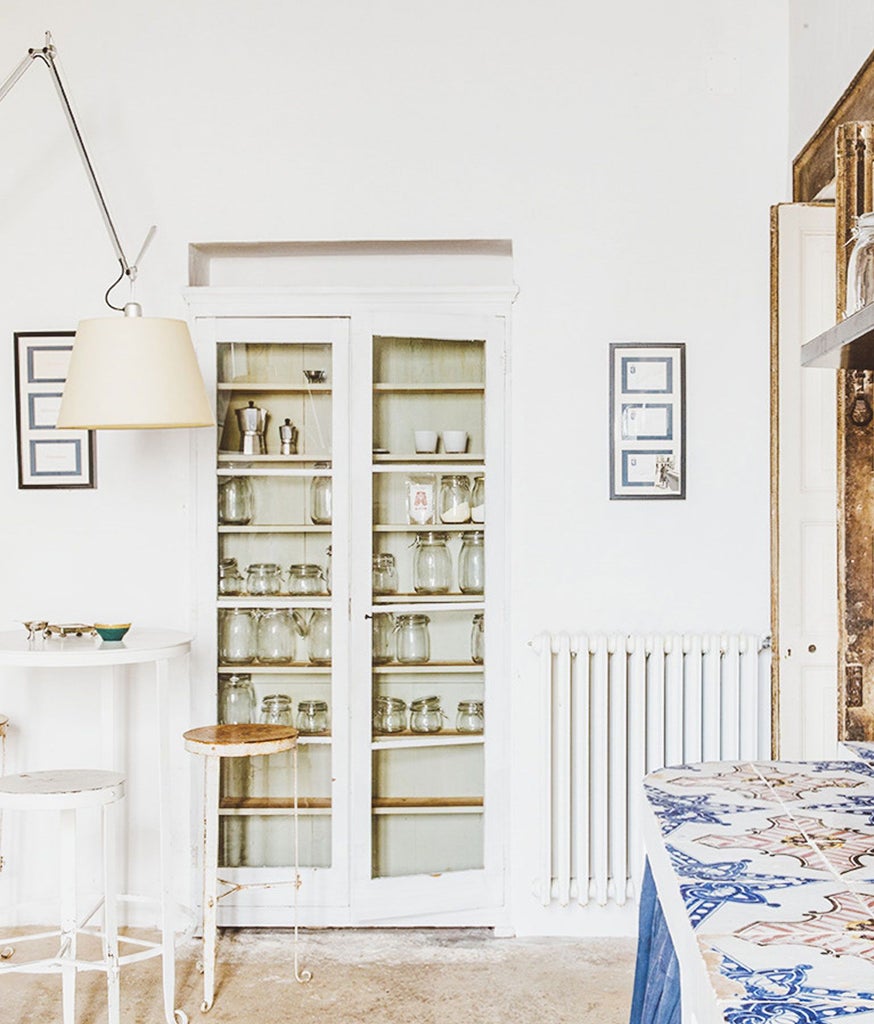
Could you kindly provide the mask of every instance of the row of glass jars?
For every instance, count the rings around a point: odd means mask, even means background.
[[[245,577],[241,574],[236,558],[230,557],[221,559],[219,566],[218,592],[220,596],[234,596],[245,594],[256,596],[276,596],[284,593],[294,596],[317,596],[331,594],[331,546],[326,549],[327,561],[325,569],[314,563],[291,564],[285,580],[281,567],[276,563],[253,563],[247,567]]]
[[[294,725],[300,733],[317,734],[328,732],[328,705],[326,701],[306,699],[298,702],[297,715],[293,719],[293,703],[291,698],[284,694],[270,694],[262,698],[259,715],[257,711],[257,701],[250,675],[241,673],[226,676],[221,679],[220,694],[219,721],[226,724],[251,724],[257,720],[265,724]]]
[[[372,623],[372,660],[375,665],[387,664],[393,660],[403,664],[420,664],[430,661],[430,636],[429,627],[430,619],[427,615],[416,613],[394,615],[390,613],[374,613]],[[470,638],[470,659],[477,664],[482,664],[484,659],[484,613],[478,613],[473,616]]]
[[[474,477],[473,485],[467,475],[448,475],[441,478],[439,505],[440,522],[450,524],[457,524],[469,522],[483,523],[485,516],[485,485],[483,476]]]
[[[442,709],[440,698],[435,695],[415,699],[410,703],[408,715],[406,702],[402,698],[380,695],[375,698],[373,709],[373,731],[380,734],[396,734],[409,730],[415,733],[434,733],[442,730],[446,716]],[[456,732],[474,734],[484,732],[483,702],[479,700],[462,700],[457,704]]]
[[[250,478],[243,476],[235,476],[218,483],[218,522],[224,525],[248,525],[255,519],[255,505],[254,492]],[[330,525],[332,521],[332,477],[316,475],[312,478],[309,492],[310,518],[314,525]],[[328,463],[315,463],[315,469],[327,468]]]
[[[329,609],[253,609],[235,608],[219,610],[219,659],[222,664],[250,664],[256,661],[263,664],[286,664],[296,660],[299,640],[305,640],[303,655],[298,660],[306,660],[315,665],[330,665],[332,660],[331,613]]]
[[[446,533],[438,531],[427,531],[417,534],[413,559],[413,592],[424,594],[442,594],[450,591],[452,584],[452,560],[446,545],[448,538]],[[466,594],[483,594],[485,585],[485,535],[483,531],[471,531],[463,534],[458,557],[457,573],[459,592]]]

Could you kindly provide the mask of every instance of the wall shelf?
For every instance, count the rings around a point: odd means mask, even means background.
[[[870,305],[849,316],[802,346],[801,353],[801,366],[838,369],[874,370],[874,305]]]

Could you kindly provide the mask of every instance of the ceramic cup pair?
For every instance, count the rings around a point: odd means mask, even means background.
[[[468,438],[467,432],[458,430],[445,430],[439,436],[437,431],[429,430],[414,430],[416,453],[433,453],[437,451],[438,443],[438,436],[442,441],[444,453],[462,453],[466,451]]]

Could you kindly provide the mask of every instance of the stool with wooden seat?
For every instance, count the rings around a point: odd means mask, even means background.
[[[60,866],[60,928],[49,932],[0,938],[0,945],[13,941],[19,946],[28,941],[59,937],[60,943],[56,955],[20,962],[10,960],[0,965],[0,973],[60,973],[62,977],[63,1024],[74,1024],[77,971],[103,971],[107,974],[108,1024],[119,1024],[119,971],[116,872],[117,805],[125,793],[124,775],[115,772],[85,769],[31,772],[0,777],[0,811],[59,811],[61,822],[59,842]],[[80,922],[77,907],[76,881],[77,873],[76,841],[78,810],[101,807],[103,811],[103,898]],[[82,934],[101,936],[103,957],[99,960],[80,959],[77,955],[77,937]],[[101,933],[88,924],[103,906],[103,927]]]
[[[247,888],[246,884],[228,883],[227,893],[218,894],[218,841],[219,819],[219,767],[222,758],[262,756],[289,751],[293,751],[293,768],[294,786],[293,817],[295,833],[294,896],[294,975],[297,981],[304,982],[311,979],[310,971],[298,971],[298,955],[297,894],[300,884],[298,856],[297,751],[298,731],[290,726],[262,724],[223,724],[195,728],[184,733],[185,749],[204,758],[203,836],[202,852],[203,874],[203,952],[204,996],[201,1010],[206,1013],[214,1003],[217,903],[224,895]]]

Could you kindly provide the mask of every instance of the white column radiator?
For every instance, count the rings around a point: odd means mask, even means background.
[[[711,760],[766,759],[770,758],[770,639],[752,635],[651,635],[543,633],[532,644],[540,654],[544,738],[540,900],[545,907],[553,900],[566,907],[570,902],[624,905],[642,876],[643,853],[639,816],[641,780],[646,773],[667,765]]]

